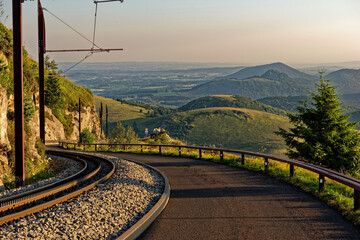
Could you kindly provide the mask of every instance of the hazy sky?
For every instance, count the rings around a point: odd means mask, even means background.
[[[97,44],[105,48],[120,47],[126,50],[118,53],[104,53],[93,56],[87,61],[164,61],[209,62],[264,63],[280,61],[287,63],[319,63],[353,61],[360,61],[360,0],[180,0],[124,0],[124,3],[117,2],[99,4],[97,36]],[[92,35],[95,5],[92,0],[43,0],[42,5],[91,39]],[[61,49],[88,48],[92,46],[45,11],[48,49]],[[31,56],[37,56],[37,5],[36,1],[25,1],[23,6],[24,42]],[[79,61],[85,54],[54,54],[49,55],[59,61]],[[6,14],[11,15],[11,1],[4,0]],[[5,25],[12,26],[10,15]]]

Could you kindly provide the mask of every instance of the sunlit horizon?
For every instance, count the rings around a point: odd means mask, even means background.
[[[95,54],[87,62],[174,62],[219,63],[247,65],[265,64],[275,62],[282,62],[289,65],[327,65],[335,63],[360,61],[360,25],[360,16],[357,11],[360,7],[360,2],[355,0],[339,1],[334,0],[300,1],[271,0],[247,1],[229,0],[225,1],[205,0],[194,1],[186,0],[181,2],[157,0],[149,2],[131,0],[126,0],[122,3],[118,2],[99,5],[98,20],[96,35],[96,43],[105,48],[122,47],[125,51],[119,52]],[[95,4],[89,0],[69,1],[42,0],[43,6],[89,38],[92,37]],[[89,48],[91,45],[45,11],[48,49],[62,49]],[[23,5],[23,14],[24,44],[30,55],[37,59],[37,1],[25,1]],[[83,58],[85,54],[62,54],[58,53],[49,55],[58,62],[76,62]],[[10,16],[4,23],[11,28],[11,1],[4,2],[5,13]]]

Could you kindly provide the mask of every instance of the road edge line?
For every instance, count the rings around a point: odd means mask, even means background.
[[[142,218],[127,230],[118,237],[117,240],[132,240],[138,238],[155,220],[165,208],[167,205],[170,198],[170,186],[169,181],[165,174],[163,173],[159,170],[153,167],[146,164],[131,160],[125,159],[124,160],[135,163],[141,165],[142,165],[153,170],[157,172],[161,175],[164,180],[165,186],[164,185],[164,190],[160,198],[157,203],[153,206],[149,212],[145,214]]]

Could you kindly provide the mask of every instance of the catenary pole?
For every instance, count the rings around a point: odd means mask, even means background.
[[[106,104],[106,137],[108,137],[108,107]]]
[[[23,0],[12,0],[13,26],[13,57],[14,79],[14,97],[15,119],[15,176],[16,186],[20,186],[24,185],[25,178],[24,163],[24,116],[23,93],[23,63],[22,28],[22,4]]]
[[[40,134],[40,138],[43,143],[45,143],[45,99],[44,86],[45,82],[44,69],[44,63],[45,45],[46,41],[45,40],[45,24],[43,12],[42,7],[40,0],[38,0],[38,49],[39,57],[38,55],[39,65],[39,115]]]
[[[79,97],[79,144],[81,141],[80,137],[81,131],[81,100]]]
[[[101,136],[103,133],[103,105],[101,101],[100,110],[100,118],[101,132]]]

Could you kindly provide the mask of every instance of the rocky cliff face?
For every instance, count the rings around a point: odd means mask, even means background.
[[[95,107],[86,107],[81,113],[81,122],[82,130],[86,129],[84,128],[89,128],[90,131],[98,138],[99,138],[101,134],[100,121],[95,110]],[[74,112],[68,112],[67,110],[66,114],[70,114],[72,117],[73,127],[73,131],[70,137],[71,140],[77,140],[79,137],[79,115],[78,111]]]
[[[6,90],[0,85],[0,176],[2,176],[5,168],[8,164],[7,153],[11,150],[11,146],[8,139],[7,129],[8,125],[7,116],[8,106],[8,102]],[[0,189],[3,185],[1,177],[0,180]]]

